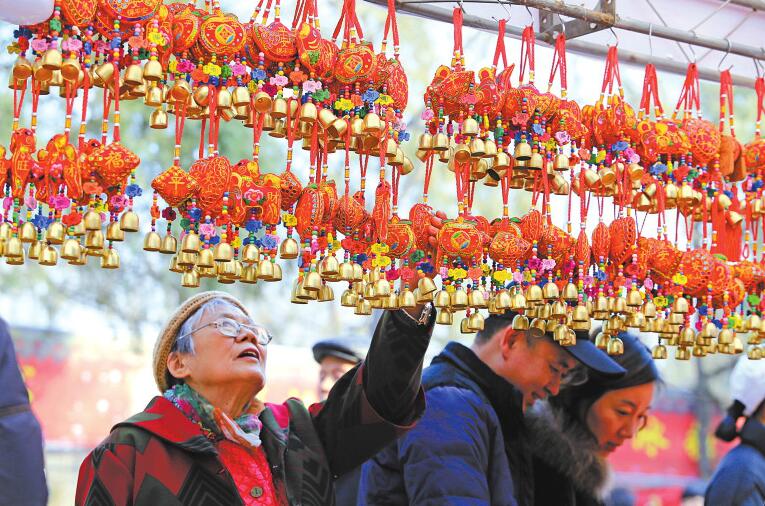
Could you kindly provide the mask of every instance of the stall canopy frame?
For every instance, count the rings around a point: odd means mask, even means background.
[[[698,62],[700,78],[717,82],[721,69],[732,68],[734,84],[753,88],[755,78],[765,66],[765,0],[631,0],[617,4],[617,0],[600,0],[590,8],[555,0],[396,0],[397,11],[448,23],[452,20],[452,8],[459,5],[464,11],[464,26],[497,33],[497,19],[510,17],[506,30],[507,36],[520,38],[524,26],[517,25],[534,19],[537,41],[550,46],[559,31],[566,30],[568,52],[591,56],[605,56],[609,45],[618,40],[620,62],[642,66],[652,62],[657,69],[684,76],[689,62]],[[366,0],[371,3],[386,6],[387,0]],[[690,25],[680,29],[673,25]],[[676,19],[681,12],[683,19]]]

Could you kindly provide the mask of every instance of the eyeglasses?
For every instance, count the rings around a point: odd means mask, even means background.
[[[258,344],[265,346],[269,344],[273,338],[269,331],[263,327],[252,322],[246,323],[242,323],[234,319],[226,317],[221,317],[214,321],[203,325],[194,329],[187,333],[177,337],[178,341],[179,340],[200,330],[209,326],[214,326],[222,335],[233,338],[237,338],[241,335],[242,329],[246,329],[254,334]]]
[[[588,372],[586,367],[578,365],[561,376],[561,387],[568,387],[581,385],[587,382],[588,378]]]

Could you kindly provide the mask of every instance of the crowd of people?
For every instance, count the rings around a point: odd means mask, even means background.
[[[610,479],[608,456],[644,427],[653,397],[661,380],[650,353],[635,334],[621,333],[625,352],[612,358],[597,348],[586,333],[578,334],[575,345],[563,346],[539,330],[516,330],[513,311],[490,315],[470,347],[451,341],[426,369],[422,366],[436,317],[430,305],[384,312],[369,343],[362,338],[337,338],[316,343],[312,351],[320,367],[319,391],[322,401],[308,407],[295,398],[280,404],[262,403],[257,397],[266,384],[265,370],[270,332],[252,320],[247,307],[226,292],[203,292],[188,299],[172,314],[157,340],[153,356],[153,372],[159,393],[142,412],[114,426],[110,434],[86,457],[79,471],[76,505],[340,505],[605,505]],[[726,441],[740,441],[722,460],[705,493],[705,504],[751,506],[765,504],[765,362],[741,358],[730,376],[733,403],[715,434]],[[13,466],[0,466],[0,504],[37,505],[47,502],[40,431],[31,409],[18,369],[7,365],[16,361],[5,324],[0,325],[0,361],[4,388],[0,392],[0,449]]]

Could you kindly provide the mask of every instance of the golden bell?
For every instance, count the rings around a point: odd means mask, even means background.
[[[438,152],[443,152],[449,150],[449,138],[444,132],[439,132],[432,138],[431,145],[431,150]]]
[[[542,290],[542,294],[544,299],[549,301],[550,300],[559,299],[559,292],[558,288],[556,284],[551,282],[547,282],[544,286]]]
[[[19,232],[19,237],[23,243],[31,243],[37,239],[37,230],[32,222],[27,221],[23,223]]]
[[[117,250],[111,248],[107,248],[103,253],[101,257],[101,268],[106,269],[116,269],[120,267],[120,259]]]
[[[485,146],[483,141],[479,138],[473,138],[470,142],[468,146],[469,151],[472,158],[483,158],[485,155]]]
[[[352,263],[353,269],[353,281],[361,281],[363,277],[363,268],[360,264],[356,263]]]
[[[247,87],[241,86],[236,87],[231,95],[232,100],[232,104],[236,107],[249,106],[250,102],[250,93]],[[262,111],[258,110],[258,112],[270,112],[268,111]]]
[[[299,120],[309,125],[313,125],[316,120],[318,116],[318,111],[316,105],[312,102],[306,102],[301,105],[300,109],[300,113]]]
[[[323,108],[318,111],[318,120],[320,125],[322,129],[327,130],[330,126],[338,117],[329,109]],[[392,141],[394,139],[388,139]]]
[[[683,297],[676,297],[672,305],[672,313],[681,314],[685,314],[689,312],[689,304],[687,299]]]
[[[566,325],[562,324],[557,324],[553,332],[553,339],[557,342],[561,343],[562,342],[566,342],[568,339],[569,329]]]
[[[645,318],[643,314],[639,312],[635,312],[633,313],[629,313],[626,322],[626,327],[632,328],[639,329],[644,326],[645,322]]]
[[[198,268],[212,268],[216,266],[215,258],[212,249],[208,248],[203,248],[198,253],[195,258],[195,266]]]
[[[93,231],[101,229],[101,219],[100,214],[92,210],[88,210],[84,216],[83,220],[85,227],[86,231]]]
[[[467,308],[468,304],[468,296],[464,289],[458,287],[455,291],[450,294],[450,305],[452,309],[457,310],[463,310]]]
[[[147,81],[152,82],[158,82],[162,80],[164,76],[164,71],[162,66],[159,61],[154,59],[149,59],[145,64],[143,68],[142,74],[142,78]]]
[[[263,90],[258,90],[253,97],[253,107],[255,111],[262,114],[271,112],[273,115],[273,101],[271,96]],[[301,109],[301,120],[313,122],[316,117],[315,115],[316,107],[312,102],[306,102]],[[249,105],[250,101],[248,88],[242,88],[244,92],[239,92],[238,99],[241,101],[245,99],[244,93],[247,93],[245,102],[239,105]],[[306,112],[305,119],[303,116],[303,111],[309,111],[311,108],[315,114],[310,119],[310,112]]]
[[[523,331],[528,330],[530,326],[529,319],[525,316],[520,314],[516,314],[512,321],[512,330],[518,330]]]
[[[762,359],[763,355],[762,351],[760,348],[756,347],[750,347],[748,350],[747,355],[749,360],[758,360]]]
[[[544,159],[540,153],[535,151],[532,154],[528,160],[526,166],[530,170],[541,170],[544,166]]]
[[[682,347],[678,347],[675,352],[675,359],[678,360],[689,360],[691,356],[691,351],[687,348]]]
[[[356,307],[358,300],[358,296],[354,291],[350,289],[346,289],[341,296],[341,305],[344,307]]]
[[[668,319],[669,323],[672,325],[678,326],[683,324],[685,322],[685,318],[683,314],[679,313],[671,313]]]
[[[151,107],[158,107],[162,105],[163,101],[163,97],[162,86],[154,86],[149,88],[144,96],[144,104]]]
[[[213,253],[214,258],[216,262],[228,262],[232,260],[234,256],[234,252],[232,246],[228,243],[222,241],[215,245]]]
[[[181,79],[176,79],[173,86],[168,93],[169,100],[173,102],[180,103],[187,102],[192,95],[191,85],[185,80]]]
[[[414,170],[414,166],[412,162],[408,157],[404,156],[403,157],[403,162],[399,170],[401,175],[406,175],[410,173]]]
[[[197,106],[201,108],[205,108],[209,105],[210,95],[210,91],[208,85],[202,85],[196,87],[193,92],[192,97]]]
[[[180,273],[184,272],[184,271],[183,267],[178,264],[179,259],[178,255],[174,255],[171,259],[169,269],[171,272]]]
[[[9,265],[23,265],[25,257],[24,256],[24,250],[22,244],[19,239],[15,237],[8,240],[6,244],[6,263]],[[12,255],[8,255],[8,246],[10,246]]]
[[[104,236],[102,230],[97,230],[93,231],[86,232],[85,246],[89,249],[94,250],[102,250],[104,246]],[[101,253],[92,253],[91,256],[95,256]]]
[[[623,341],[617,337],[613,337],[609,339],[606,350],[609,355],[616,356],[622,355],[624,352],[624,346]]]
[[[320,275],[316,271],[313,271],[306,273],[303,279],[303,286],[306,290],[318,292],[323,285]]]
[[[283,240],[280,246],[279,254],[280,258],[285,260],[294,259],[298,257],[299,251],[299,246],[296,240],[290,237]]]
[[[483,317],[480,313],[476,311],[468,318],[468,327],[475,332],[484,330],[484,323],[485,321]]]
[[[353,264],[348,261],[341,263],[340,265],[338,273],[341,280],[344,281],[349,281],[347,282],[353,281],[353,275],[354,277],[353,268]]]
[[[162,108],[158,108],[151,112],[149,124],[150,128],[155,129],[166,129],[168,126],[168,115]]]
[[[159,250],[160,253],[165,254],[175,254],[177,251],[177,239],[173,236],[167,233],[162,239]]]
[[[374,286],[374,290],[377,297],[387,297],[391,294],[391,290],[390,283],[387,279],[382,278],[375,281]]]
[[[509,304],[510,309],[515,310],[521,310],[529,306],[525,296],[519,291],[514,293],[510,299]],[[499,298],[497,304],[499,308]]]
[[[329,255],[321,261],[320,265],[322,276],[335,276],[339,275],[340,266],[337,258],[333,255]]]
[[[400,292],[398,296],[398,301],[397,303],[399,308],[413,308],[417,306],[417,302],[414,294],[411,290],[405,289]]]
[[[0,240],[10,238],[12,234],[12,228],[10,223],[8,222],[4,222],[0,223]]]
[[[193,269],[183,272],[181,280],[181,286],[188,288],[195,288],[200,286],[200,277],[196,270]]]
[[[286,117],[288,113],[288,105],[286,100],[282,97],[278,97],[272,100],[270,115],[275,119],[282,119]]]
[[[255,244],[250,243],[244,246],[241,251],[240,258],[243,263],[248,265],[257,263],[260,259],[260,252],[258,248]]]
[[[759,316],[755,314],[752,314],[747,317],[746,321],[746,327],[748,330],[757,332],[762,325],[762,321]]]
[[[437,289],[436,285],[432,279],[428,277],[422,277],[418,279],[417,288],[422,296],[432,295]]]
[[[486,299],[485,295],[483,291],[479,289],[473,289],[470,293],[468,299],[468,304],[470,307],[478,309],[487,307]]]
[[[597,172],[603,185],[607,186],[611,186],[615,183],[617,178],[616,173],[613,168],[607,166],[602,168]]]
[[[116,242],[124,241],[125,235],[121,229],[119,223],[115,221],[110,223],[107,227],[106,234],[106,239],[109,241],[118,241]]]
[[[496,144],[493,140],[489,139],[483,139],[484,147],[484,157],[491,159],[493,159],[498,153]]]
[[[61,257],[68,261],[79,259],[82,253],[82,249],[78,240],[71,238],[65,240],[61,248]]]
[[[277,282],[282,280],[283,278],[283,272],[281,267],[278,263],[274,263],[273,266],[273,272],[271,277],[267,279],[265,279],[265,281],[270,282]]]
[[[181,251],[188,253],[195,253],[199,251],[201,247],[201,243],[199,235],[195,232],[192,231],[184,235],[181,244]]]
[[[123,76],[125,86],[133,87],[138,86],[143,83],[143,71],[139,64],[130,64],[125,70]]]
[[[372,315],[372,309],[371,305],[369,301],[364,299],[360,299],[357,303],[354,312],[357,315]]]
[[[567,306],[565,302],[559,300],[554,302],[553,302],[550,308],[550,312],[551,318],[565,318],[567,315]]]
[[[331,286],[324,284],[319,292],[317,300],[320,302],[328,302],[334,300],[334,294],[333,290]]]
[[[433,303],[435,307],[440,309],[443,308],[448,308],[451,303],[451,298],[449,294],[446,290],[439,290],[435,295],[433,299]]]
[[[652,349],[652,359],[657,360],[667,359],[667,347],[661,344],[656,344]]]
[[[41,63],[42,61],[42,66],[48,70],[58,70],[61,68],[63,61],[63,57],[61,52],[58,49],[52,48],[47,50],[46,50],[42,56]]]
[[[519,161],[528,161],[532,156],[532,148],[528,142],[521,141],[516,144],[514,152],[514,158]]]
[[[543,301],[543,293],[542,289],[537,285],[529,285],[526,290],[525,297],[528,306],[529,304],[533,305],[538,304]]]
[[[613,297],[613,303],[609,305],[609,309],[614,313],[621,314],[625,314],[627,311],[627,301],[622,297]]]
[[[53,266],[57,264],[58,258],[58,254],[57,250],[53,247],[49,245],[45,245],[39,252],[39,264],[45,266]]]
[[[32,66],[33,72],[33,76],[34,80],[40,83],[47,82],[52,78],[53,71],[48,69],[44,67],[41,60],[36,60]],[[15,83],[16,82],[11,74],[11,81]]]
[[[120,229],[124,232],[137,232],[139,229],[139,217],[134,211],[130,210],[125,212],[121,215],[119,223],[120,225]]]
[[[646,301],[643,305],[642,312],[647,319],[651,319],[656,318],[657,313],[655,304],[651,301]]]
[[[259,279],[268,280],[272,278],[274,274],[274,263],[268,258],[263,258],[258,264],[258,275]]]
[[[470,327],[469,320],[467,317],[461,320],[460,325],[460,332],[463,334],[469,334],[474,333],[477,331]]]
[[[27,58],[22,55],[19,55],[14,64],[12,71],[12,76],[17,80],[25,80],[32,76],[33,70],[32,65]]]
[[[536,307],[536,312],[535,316],[540,319],[545,320],[551,320],[551,308],[549,304],[542,304]]]
[[[515,311],[526,308],[526,298],[519,293],[516,293],[511,296],[509,291],[503,289],[498,292],[494,299],[494,303],[498,311],[504,311],[507,309],[511,309]]]
[[[367,113],[363,120],[362,126],[362,130],[364,134],[378,136],[382,129],[382,123],[380,117],[375,113],[371,112]]]
[[[178,266],[183,267],[194,267],[197,259],[199,255],[197,252],[192,253],[182,252],[177,256],[177,262]]]
[[[60,71],[63,79],[71,83],[75,83],[80,77],[81,68],[80,64],[78,60],[74,58],[68,58],[62,62]]]
[[[717,339],[718,344],[725,345],[733,344],[734,340],[734,333],[729,329],[722,329],[719,333]]]
[[[27,257],[30,259],[39,259],[41,253],[46,246],[44,242],[40,241],[33,241],[29,246],[27,253]]]
[[[432,149],[434,137],[430,133],[426,132],[420,135],[418,142],[418,149],[421,150],[427,151]]]
[[[578,298],[578,290],[576,285],[570,282],[565,285],[563,290],[562,297],[565,301],[570,302],[576,301]]]
[[[626,301],[627,306],[635,308],[643,306],[643,301],[642,296],[639,290],[633,287],[628,293]]]
[[[216,101],[218,109],[230,109],[233,105],[233,100],[231,92],[226,88],[221,88],[217,94]]]
[[[538,318],[534,318],[530,323],[529,325],[529,329],[536,329],[543,333],[546,333],[547,329],[546,331],[547,326],[546,321]]]
[[[690,346],[694,344],[696,339],[695,333],[691,327],[684,327],[680,333],[679,340],[679,344],[683,346]]]
[[[589,313],[585,305],[579,304],[574,309],[572,315],[572,320],[578,322],[585,322],[590,320]]]
[[[562,153],[558,153],[555,157],[553,161],[553,169],[556,171],[565,171],[569,170],[569,159],[566,155]]]
[[[436,319],[436,323],[442,325],[453,325],[453,313],[448,310],[444,308],[439,311]]]

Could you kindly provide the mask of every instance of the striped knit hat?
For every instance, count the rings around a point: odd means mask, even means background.
[[[167,359],[182,325],[189,317],[205,303],[214,299],[222,299],[231,303],[243,311],[245,315],[250,316],[243,303],[228,293],[217,291],[208,291],[194,295],[181,304],[177,310],[172,314],[167,323],[158,336],[153,353],[153,366],[155,381],[161,393],[169,388],[172,378],[167,368]]]

